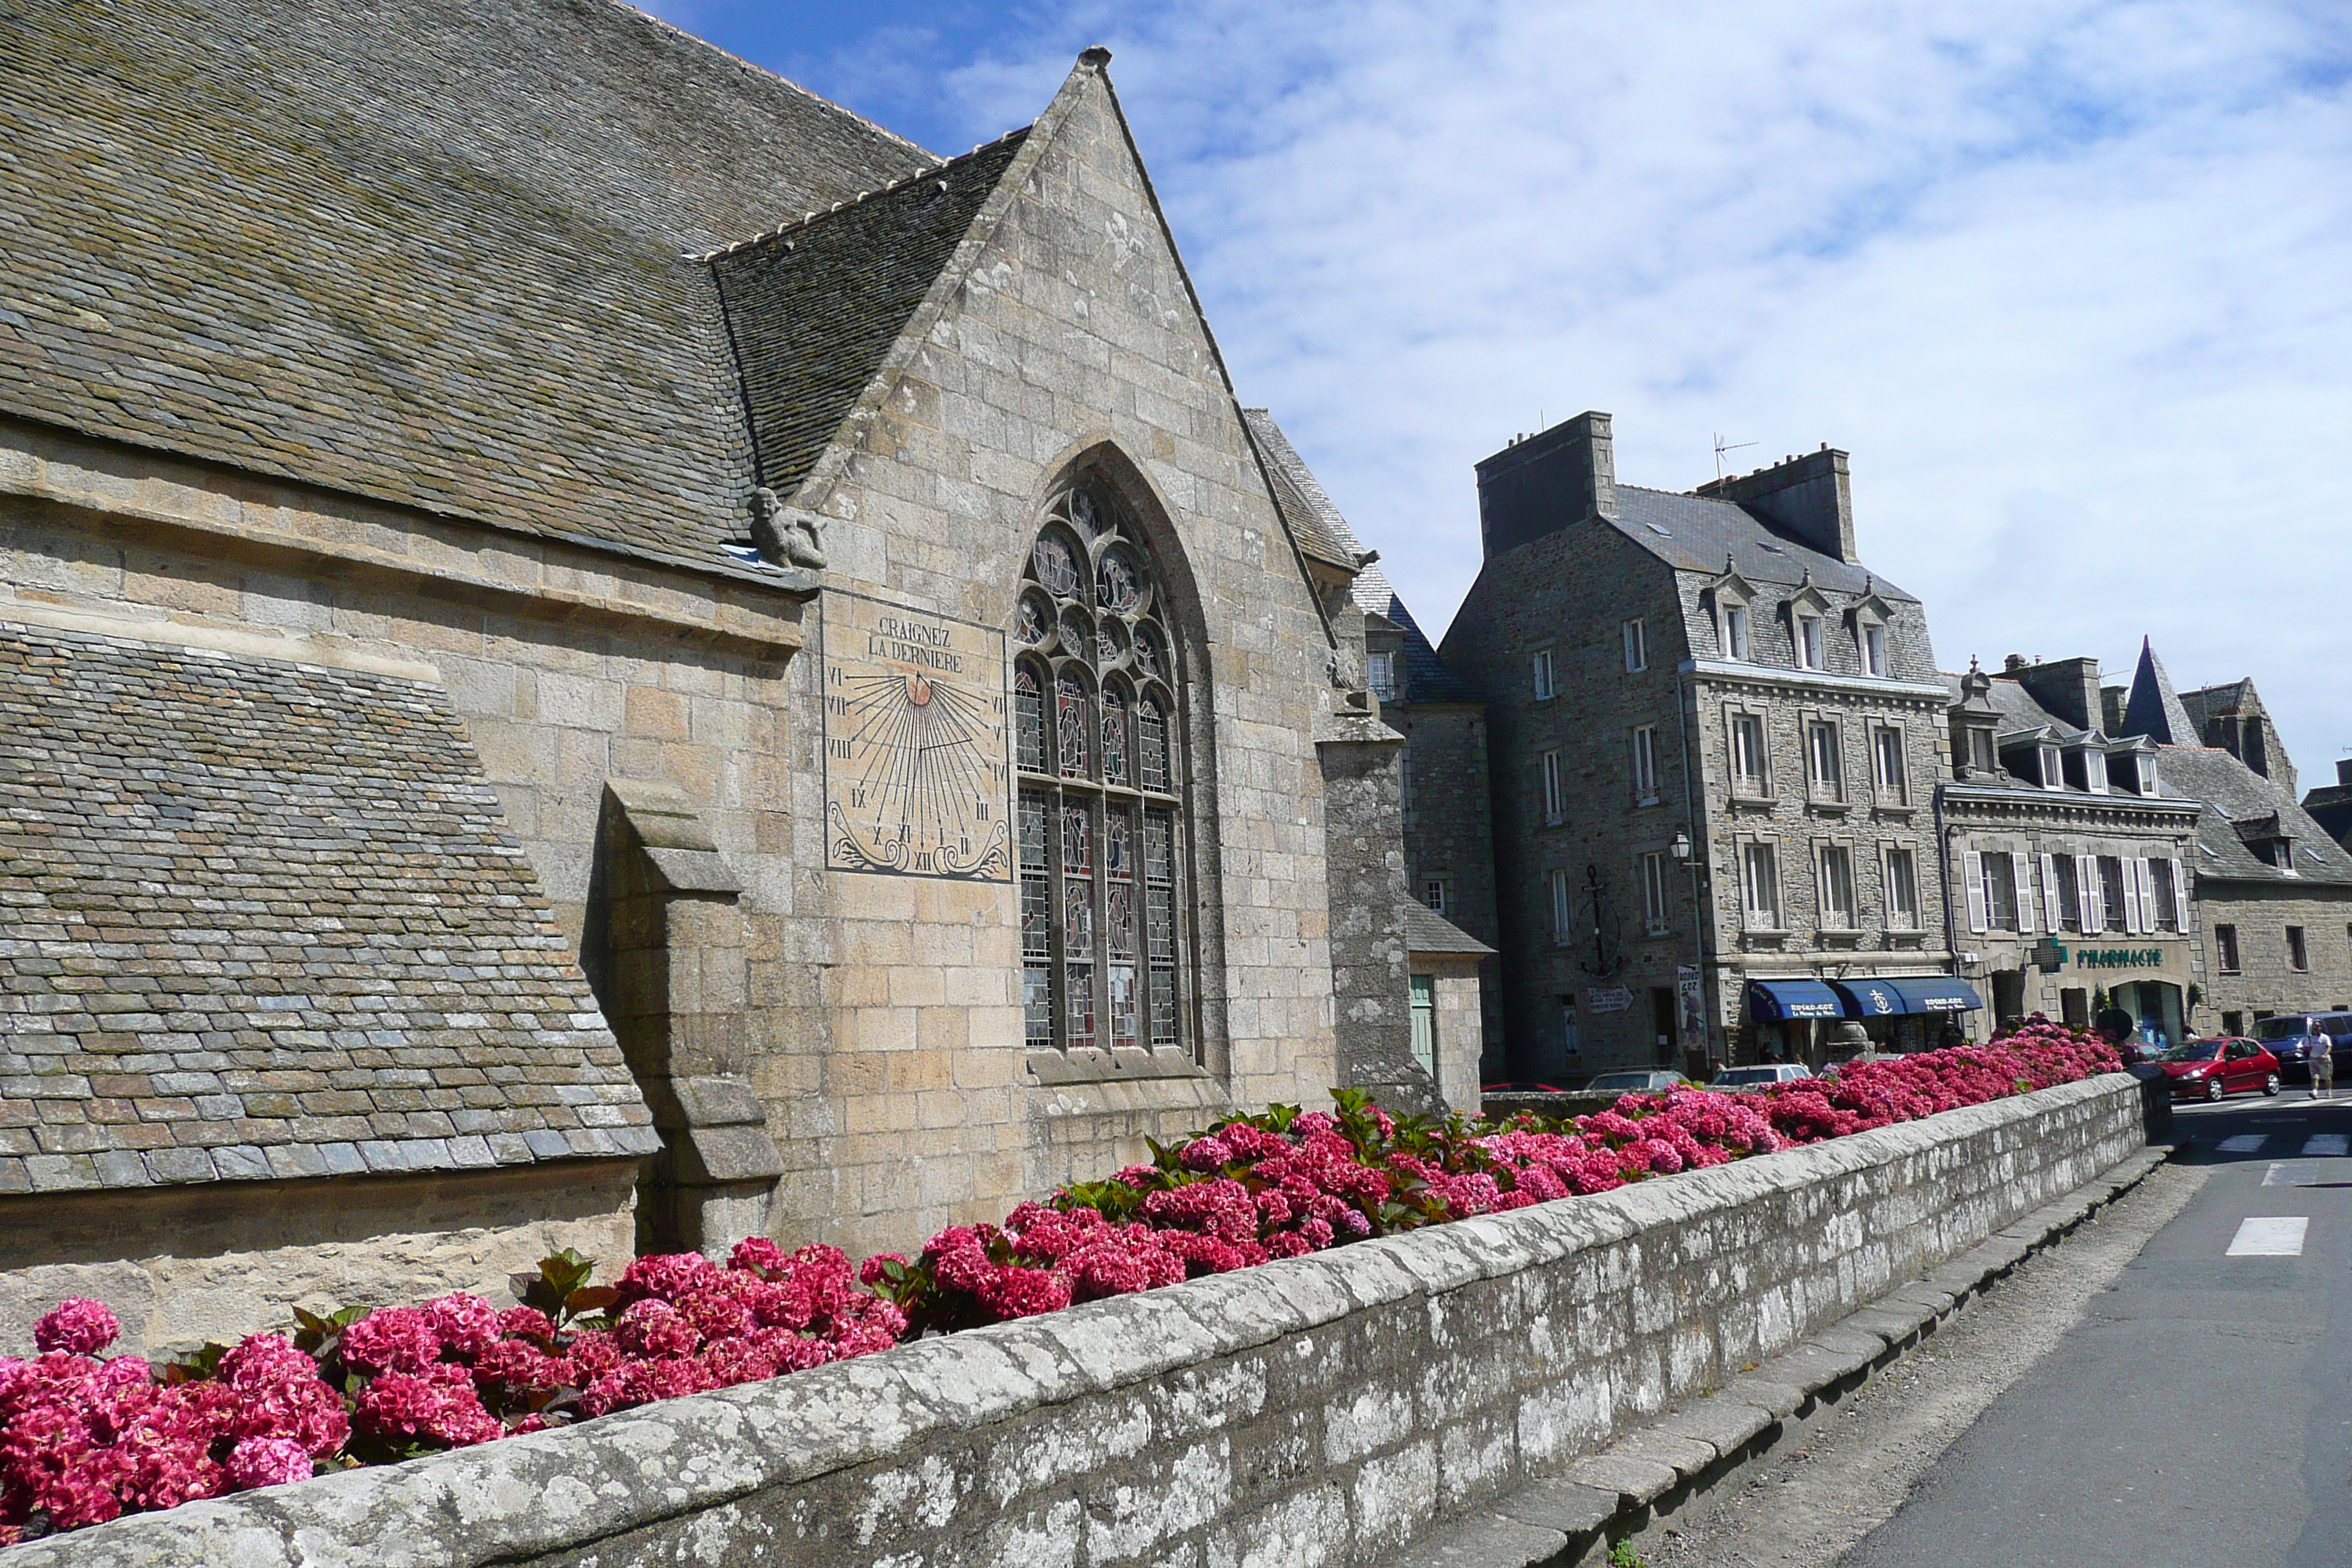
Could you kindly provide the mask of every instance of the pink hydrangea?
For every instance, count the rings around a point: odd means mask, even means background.
[[[466,1359],[474,1356],[501,1338],[501,1328],[497,1310],[488,1300],[468,1293],[456,1292],[428,1300],[422,1309],[429,1319],[443,1348]]]
[[[36,1322],[33,1338],[37,1351],[87,1355],[95,1353],[115,1342],[121,1331],[119,1321],[108,1308],[97,1300],[82,1298],[67,1299]]]
[[[442,1341],[434,1318],[419,1308],[395,1306],[373,1310],[342,1331],[337,1352],[346,1365],[364,1373],[419,1373],[439,1361]]]
[[[301,1444],[287,1437],[250,1437],[239,1442],[232,1451],[226,1467],[230,1482],[236,1490],[286,1484],[310,1478],[314,1469],[311,1454]]]
[[[471,1373],[464,1366],[439,1363],[415,1373],[389,1371],[375,1375],[356,1399],[353,1415],[357,1429],[382,1439],[416,1441],[446,1447],[468,1447],[502,1436],[502,1426],[483,1405]]]

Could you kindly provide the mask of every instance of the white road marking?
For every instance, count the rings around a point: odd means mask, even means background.
[[[2352,1152],[2352,1135],[2336,1133],[2313,1135],[2305,1142],[2301,1152],[2305,1156],[2343,1156]]]
[[[2251,1153],[2258,1152],[2267,1142],[2267,1134],[2242,1134],[2222,1140],[2217,1146],[2219,1152],[2237,1153]]]
[[[2225,1255],[2231,1257],[2301,1257],[2308,1221],[2306,1216],[2280,1216],[2276,1217],[2250,1217],[2242,1221]]]
[[[2265,1186],[2315,1186],[2318,1183],[2318,1168],[2315,1163],[2305,1161],[2274,1162],[2271,1163],[2262,1184]]]

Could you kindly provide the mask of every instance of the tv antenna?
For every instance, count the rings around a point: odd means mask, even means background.
[[[1718,484],[1724,478],[1724,458],[1727,452],[1759,445],[1757,441],[1751,441],[1727,444],[1722,435],[1717,434],[1714,437],[1714,450],[1716,461],[1716,478]]]

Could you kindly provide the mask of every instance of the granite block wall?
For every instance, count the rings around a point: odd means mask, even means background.
[[[1433,1525],[1606,1445],[1615,1434],[1733,1375],[2126,1160],[2143,1142],[2138,1080],[2119,1074],[1833,1142],[915,1344],[771,1383],[648,1407],[566,1430],[128,1520],[16,1549],[16,1568],[118,1568],[172,1563],[553,1565],[751,1564],[1328,1564],[1373,1563]]]

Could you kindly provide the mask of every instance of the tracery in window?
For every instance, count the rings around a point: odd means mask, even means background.
[[[1031,1047],[1184,1049],[1189,1033],[1183,898],[1183,771],[1177,754],[1181,693],[1160,584],[1149,547],[1108,493],[1084,483],[1054,498],[1031,551],[1015,633],[1024,649],[1013,679],[1019,796],[1024,1035]]]

